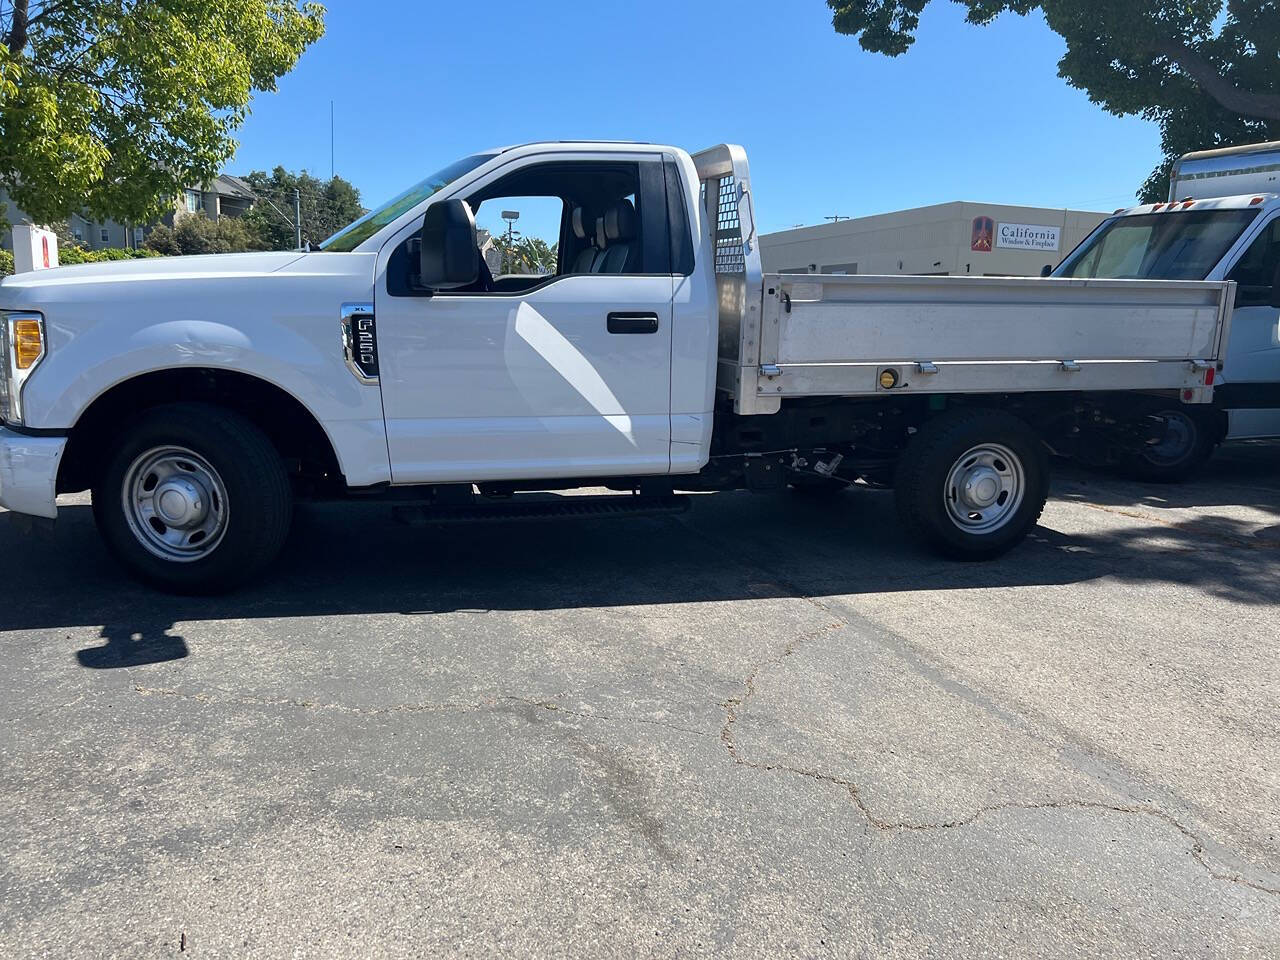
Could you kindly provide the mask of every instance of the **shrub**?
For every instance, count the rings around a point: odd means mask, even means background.
[[[115,248],[110,248],[94,251],[72,245],[59,247],[59,265],[73,265],[77,264],[136,259],[158,256],[156,252],[148,249],[130,250]]]
[[[173,228],[160,224],[153,228],[145,243],[146,247],[162,255],[188,255],[239,252],[263,249],[265,245],[250,229],[248,225],[240,219],[227,217],[214,221],[202,214],[185,214],[178,217]]]
[[[95,251],[89,250],[70,244],[59,244],[59,265],[71,265],[109,261],[117,261],[155,257],[161,255],[154,251],[146,249],[130,250],[111,248]],[[14,258],[12,252],[0,250],[0,276],[10,275],[14,273]]]

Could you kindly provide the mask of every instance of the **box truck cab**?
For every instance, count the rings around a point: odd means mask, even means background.
[[[1193,153],[1183,156],[1172,169],[1169,201],[1120,211],[1104,222],[1052,272],[1052,277],[1089,278],[1235,281],[1236,294],[1226,348],[1216,378],[1213,408],[1170,410],[1165,441],[1152,447],[1142,470],[1150,479],[1180,479],[1206,460],[1221,440],[1280,437],[1280,141]]]

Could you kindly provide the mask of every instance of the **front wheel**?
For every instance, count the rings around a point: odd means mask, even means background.
[[[899,514],[908,531],[947,557],[965,560],[995,559],[1023,540],[1038,520],[1048,496],[1048,459],[1045,447],[1027,423],[1009,414],[998,410],[962,409],[947,413],[925,423],[912,438],[900,460],[895,483],[895,495]]]
[[[289,529],[293,500],[284,464],[268,438],[251,422],[228,410],[206,404],[176,404],[150,410],[119,438],[112,457],[93,488],[94,518],[110,550],[135,576],[163,589],[184,593],[213,593],[230,589],[258,573],[278,555]]]

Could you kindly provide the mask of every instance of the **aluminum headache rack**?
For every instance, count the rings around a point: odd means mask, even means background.
[[[779,406],[777,398],[766,398],[758,410],[756,383],[760,359],[759,346],[762,302],[762,271],[752,198],[750,174],[745,150],[739,145],[722,144],[693,155],[701,185],[701,198],[707,222],[711,225],[718,299],[718,388],[732,395],[737,413],[775,413]]]
[[[723,145],[694,155],[714,243],[719,309],[718,388],[732,396],[738,414],[772,414],[787,396],[882,396],[892,393],[984,393],[1127,390],[1177,392],[1184,402],[1210,402],[1215,368],[1227,342],[1234,283],[1217,282],[944,276],[859,276],[762,273],[747,159],[742,147]]]

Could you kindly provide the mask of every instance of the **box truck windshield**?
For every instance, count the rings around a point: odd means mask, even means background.
[[[1143,214],[1119,217],[1108,221],[1054,272],[1054,276],[1080,278],[1129,279],[1204,280],[1259,212],[1254,209],[1237,209]]]

